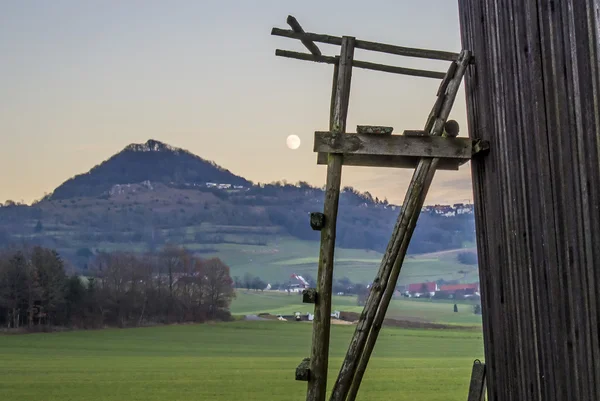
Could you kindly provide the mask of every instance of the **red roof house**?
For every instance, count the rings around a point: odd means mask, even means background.
[[[429,293],[438,291],[438,287],[437,283],[433,282],[428,282],[426,283],[419,283],[409,284],[408,287],[408,292],[413,293],[418,293],[429,292]]]
[[[466,291],[479,292],[479,283],[473,283],[469,284],[459,284],[447,285],[443,285],[440,287],[440,291],[451,293],[454,293],[458,291]]]

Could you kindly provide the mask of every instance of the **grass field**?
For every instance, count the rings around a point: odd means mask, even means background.
[[[286,282],[292,273],[301,274],[309,274],[316,278],[319,250],[319,241],[304,241],[288,237],[282,237],[264,246],[229,244],[218,244],[210,247],[218,251],[203,256],[217,256],[230,266],[232,276],[242,276],[247,272],[260,277],[269,282]],[[409,256],[405,259],[399,283],[404,284],[442,279],[451,280],[478,281],[478,274],[475,266],[469,266],[458,263],[455,256],[460,250],[443,253]],[[334,276],[338,278],[347,277],[354,282],[360,282],[367,283],[372,281],[376,274],[381,262],[382,254],[374,251],[338,248],[335,253],[335,265]],[[191,249],[200,249],[207,246],[197,246],[193,244],[186,244]]]
[[[282,233],[275,227],[219,226],[207,223],[202,225],[184,227],[174,230],[165,230],[161,231],[163,238],[176,238],[175,243],[197,252],[206,257],[219,257],[231,267],[231,275],[241,277],[248,272],[270,283],[283,283],[288,281],[292,273],[316,276],[320,244],[317,236],[315,241],[301,240]],[[442,279],[451,280],[474,281],[478,279],[476,267],[459,264],[456,257],[457,253],[466,249],[473,250],[473,244],[465,243],[463,249],[424,255],[408,255],[405,260],[399,283],[404,284]],[[336,248],[334,276],[338,278],[347,277],[354,282],[368,283],[372,281],[380,265],[382,254],[374,251],[355,249]],[[68,244],[68,248],[58,248],[61,252],[73,253],[78,249],[90,246],[89,242],[83,241],[79,232],[71,231],[66,227],[47,224],[43,235],[51,234],[62,242]],[[121,241],[119,242],[94,242],[93,250],[145,252],[148,245],[144,242]],[[196,235],[212,235],[219,234],[225,242],[216,244],[207,244],[196,241]],[[265,241],[266,245],[250,245],[249,242],[258,238]]]
[[[311,325],[307,323],[276,322],[242,322],[129,329],[119,329],[11,336],[0,336],[0,389],[2,401],[63,401],[86,400],[92,401],[141,400],[181,401],[188,400],[305,400],[306,383],[294,381],[294,369],[310,352]],[[450,401],[466,399],[472,362],[476,358],[482,359],[482,338],[480,332],[469,332],[383,328],[359,395],[362,400]],[[332,330],[330,376],[335,377],[354,327],[333,325]]]
[[[395,319],[421,321],[450,324],[470,325],[481,325],[481,316],[473,314],[473,304],[468,302],[458,303],[458,313],[453,312],[454,302],[444,301],[398,299],[391,301],[386,317]],[[259,292],[242,290],[236,293],[236,299],[232,302],[231,310],[233,314],[250,314],[269,313],[274,315],[281,314],[292,314],[297,311],[303,313],[312,312],[313,305],[302,303],[300,294],[289,294],[271,291]],[[363,307],[357,305],[356,297],[344,296],[333,296],[333,310],[361,313]]]

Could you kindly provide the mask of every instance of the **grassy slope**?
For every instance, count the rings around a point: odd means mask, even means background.
[[[231,268],[231,274],[242,277],[246,272],[257,275],[267,282],[287,282],[292,274],[309,274],[316,278],[319,249],[319,241],[305,241],[276,233],[277,227],[218,226],[210,224],[197,225],[175,230],[161,230],[164,238],[178,238],[175,243],[197,251],[214,250],[210,253],[202,252],[205,257],[216,256],[225,261]],[[459,264],[455,255],[462,250],[453,250],[424,255],[408,256],[405,260],[399,283],[404,284],[442,279],[450,280],[457,279],[470,282],[478,280],[476,267]],[[374,251],[337,248],[335,254],[336,260],[334,274],[338,278],[347,277],[354,282],[368,283],[372,281],[380,265],[382,254]],[[59,250],[73,253],[78,249],[91,245],[79,239],[80,233],[61,226],[53,226],[49,224],[44,229],[44,235],[51,233],[70,246]],[[208,244],[198,244],[194,239],[196,234],[220,234],[226,241],[245,242],[258,238],[251,232],[259,230],[258,236],[268,241],[267,245],[261,246],[236,243]],[[119,250],[141,252],[147,250],[147,244],[143,242],[130,242],[124,241],[117,243],[100,242],[93,245],[92,249],[111,251]],[[32,234],[22,239],[30,239],[36,236]],[[184,232],[186,237],[176,237]],[[465,244],[467,248],[474,244]]]
[[[387,314],[389,318],[425,321],[440,323],[468,325],[481,325],[481,316],[473,314],[472,304],[462,303],[458,305],[458,313],[453,312],[453,302],[424,300],[420,301],[399,299],[391,302]],[[303,313],[312,312],[313,306],[301,303],[301,294],[288,294],[276,292],[258,292],[238,291],[237,296],[232,305],[231,309],[233,314],[256,314],[260,313],[283,314],[292,314],[297,311]],[[355,297],[343,296],[333,296],[333,310],[356,312],[360,313],[364,307],[357,305]]]
[[[218,256],[230,266],[232,276],[237,275],[241,277],[247,272],[257,275],[269,282],[286,282],[292,273],[301,274],[309,273],[316,278],[319,249],[319,242],[313,241],[303,241],[287,237],[284,237],[265,246],[257,246],[224,244],[209,247],[218,249],[218,253],[206,254],[204,256]],[[457,251],[436,255],[423,255],[409,256],[405,260],[400,278],[399,284],[427,281],[434,281],[442,278],[447,280],[456,279],[463,279],[467,281],[478,281],[476,267],[463,265],[457,262],[456,257]],[[382,258],[382,254],[372,251],[336,248],[336,258],[334,274],[337,278],[347,277],[353,281],[367,283],[372,281],[376,274]],[[188,248],[195,249],[207,247],[187,244]],[[460,273],[465,270],[469,274]]]
[[[92,401],[137,400],[160,401],[213,400],[301,400],[305,398],[306,383],[294,381],[294,369],[310,349],[311,325],[302,323],[260,322],[235,322],[237,323],[195,325],[15,336],[0,336],[0,386],[4,401],[37,400],[49,401],[88,400]],[[361,390],[361,399],[380,400],[441,401],[464,400],[467,394],[472,359],[483,357],[481,332],[423,331],[384,328],[381,332],[374,355]],[[332,326],[330,374],[335,377],[354,327]]]

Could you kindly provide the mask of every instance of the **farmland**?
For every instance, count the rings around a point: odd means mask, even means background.
[[[34,400],[52,401],[57,400],[166,400],[173,401],[196,400],[230,400],[242,397],[248,400],[304,400],[306,384],[294,381],[294,368],[310,350],[311,325],[307,323],[239,321],[229,323],[171,326],[130,329],[114,329],[14,336],[0,336],[0,385],[3,401]],[[416,330],[383,328],[359,397],[371,400],[462,400],[466,398],[471,365],[474,359],[482,357],[482,340],[480,331]],[[336,374],[353,330],[353,326],[332,326],[331,375]]]
[[[396,299],[391,302],[386,316],[393,319],[465,325],[469,326],[476,325],[481,325],[481,316],[473,314],[473,304],[466,301],[458,304],[458,312],[453,312],[454,302],[444,301],[405,299]],[[231,311],[235,314],[250,314],[269,313],[274,315],[281,314],[290,315],[297,311],[302,313],[311,312],[313,305],[301,303],[301,295],[267,291],[263,292],[247,291],[238,291],[232,304]],[[356,297],[344,296],[333,296],[333,310],[361,313],[363,307],[357,305]]]
[[[247,272],[260,277],[269,282],[279,281],[283,282],[287,281],[292,273],[301,274],[309,274],[316,278],[319,249],[319,241],[304,241],[288,237],[280,237],[264,246],[229,244],[217,244],[212,247],[214,252],[202,252],[206,256],[217,256],[230,266],[232,276],[242,276]],[[410,256],[405,259],[399,284],[426,281],[434,281],[439,279],[477,281],[478,274],[475,266],[460,264],[455,257],[462,249],[445,252]],[[369,250],[337,248],[335,255],[335,276],[339,278],[346,277],[355,282],[369,283],[375,277],[383,254]],[[203,249],[193,244],[184,245],[193,250]]]

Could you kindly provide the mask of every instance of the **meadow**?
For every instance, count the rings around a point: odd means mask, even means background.
[[[294,381],[295,366],[310,353],[311,325],[307,323],[269,321],[237,321],[228,323],[169,326],[129,329],[114,329],[0,336],[0,387],[3,401],[53,401],[88,400],[92,401],[141,400],[181,401],[188,400],[305,400],[306,383]],[[481,331],[419,330],[383,328],[359,395],[359,399],[377,400],[446,401],[466,399],[472,361],[483,356]],[[333,325],[332,332],[330,374],[335,378],[354,327]]]
[[[301,275],[306,274],[316,277],[320,242],[316,241],[306,241],[284,236],[271,241],[266,245],[220,244],[210,245],[214,252],[202,253],[206,257],[215,256],[220,258],[231,267],[231,275],[241,277],[247,272],[259,277],[268,282],[286,282],[293,273]],[[478,273],[475,266],[460,264],[455,257],[462,249],[428,254],[406,256],[398,284],[428,281],[444,280],[478,281]],[[334,277],[338,278],[347,277],[353,282],[368,283],[373,280],[380,266],[382,254],[374,251],[367,250],[336,248]],[[193,250],[201,250],[207,246],[190,243],[183,246]]]
[[[219,226],[208,224],[185,227],[175,230],[161,230],[161,235],[165,238],[176,238],[176,243],[198,253],[203,257],[218,257],[231,267],[231,276],[243,277],[246,272],[256,276],[269,283],[286,283],[292,274],[309,275],[316,278],[320,241],[301,240],[291,236],[275,232],[269,233],[267,227]],[[474,252],[474,243],[464,243],[462,249],[417,255],[408,255],[405,259],[398,284],[440,280],[459,280],[465,282],[478,281],[478,273],[475,265],[465,265],[458,262],[457,254],[464,251]],[[371,250],[336,247],[334,276],[338,279],[346,277],[353,282],[366,284],[372,281],[380,266],[382,254]],[[44,231],[44,235],[52,235],[71,247],[58,250],[67,253],[74,253],[77,249],[88,247],[89,243],[80,239],[82,233],[64,228],[63,231],[49,225]],[[143,252],[147,250],[147,243],[131,241],[110,242],[99,242],[94,245],[93,251],[126,251]],[[211,244],[202,243],[195,239],[199,235],[218,235],[226,242]],[[264,240],[263,244],[250,243],[260,237]],[[267,231],[264,235],[254,234],[253,230]],[[30,234],[27,238],[33,238]]]
[[[458,301],[458,312],[453,312],[454,301],[442,301],[427,299],[420,300],[403,298],[391,300],[386,316],[393,319],[429,322],[470,326],[481,326],[481,316],[473,313],[473,303],[466,301]],[[313,311],[313,305],[302,303],[300,294],[290,294],[273,291],[246,291],[242,290],[237,292],[231,307],[232,314],[249,315],[263,313],[268,313],[273,315],[282,314],[290,315],[297,311],[303,314]],[[357,305],[356,296],[332,296],[332,310],[361,313],[363,307]]]

